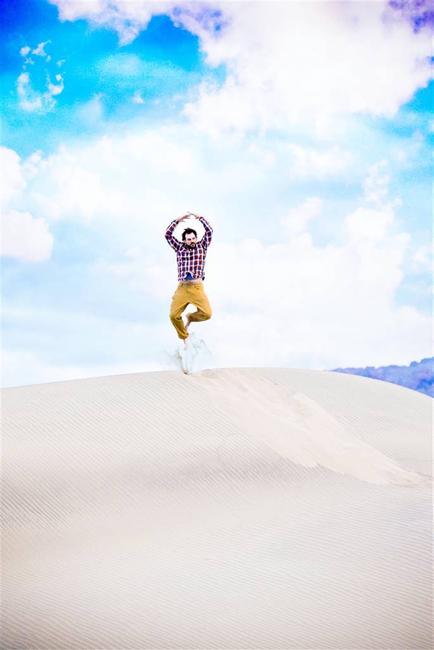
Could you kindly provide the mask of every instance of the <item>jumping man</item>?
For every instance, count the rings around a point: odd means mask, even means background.
[[[169,244],[176,251],[178,270],[178,286],[172,298],[170,310],[170,319],[176,330],[178,337],[185,341],[189,335],[187,330],[191,322],[197,322],[210,319],[212,314],[211,308],[203,287],[205,259],[208,247],[211,242],[213,230],[204,217],[189,213],[171,222],[166,231],[165,237]],[[178,224],[191,216],[196,218],[204,225],[205,235],[201,240],[197,242],[197,232],[191,228],[186,228],[182,234],[182,243],[174,237],[173,232]],[[187,316],[187,322],[185,325],[181,315],[190,303],[198,309]]]

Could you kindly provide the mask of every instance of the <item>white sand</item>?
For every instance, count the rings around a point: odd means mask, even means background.
[[[3,648],[76,649],[311,649],[415,650],[431,648],[431,460],[431,399],[418,393],[379,381],[330,372],[281,369],[208,370],[189,377],[172,371],[90,379],[3,390]]]

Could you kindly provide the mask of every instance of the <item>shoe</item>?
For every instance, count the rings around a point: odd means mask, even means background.
[[[187,349],[187,339],[180,339],[178,344],[177,355],[180,365],[182,371],[186,374],[188,374],[188,370]]]

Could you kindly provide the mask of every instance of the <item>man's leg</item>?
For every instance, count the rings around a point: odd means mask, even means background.
[[[188,333],[185,327],[182,317],[183,312],[189,304],[189,299],[187,295],[186,285],[182,285],[180,284],[173,295],[170,310],[170,319],[175,328],[180,339],[184,340],[188,337]]]
[[[202,321],[210,319],[212,315],[212,311],[202,283],[195,283],[190,286],[188,290],[189,302],[195,306],[196,306],[197,310],[189,314],[187,318],[189,323]]]

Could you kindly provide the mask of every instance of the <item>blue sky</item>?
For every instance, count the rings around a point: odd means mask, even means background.
[[[157,16],[152,19],[147,29],[131,43],[119,48],[117,35],[113,30],[92,28],[86,21],[59,22],[57,7],[41,0],[19,1],[15,3],[3,3],[3,26],[5,32],[1,47],[3,66],[2,85],[3,89],[2,100],[4,116],[3,143],[16,147],[21,154],[28,154],[36,147],[46,150],[51,150],[69,137],[76,138],[78,126],[82,135],[94,135],[135,118],[160,121],[162,117],[170,119],[177,102],[175,95],[184,94],[206,74],[218,76],[219,70],[206,71],[198,49],[197,38],[185,30],[176,28],[167,16]],[[44,57],[33,57],[32,82],[41,93],[45,89],[47,73],[52,75],[61,72],[65,80],[65,87],[54,111],[35,111],[30,121],[28,113],[17,110],[16,80],[24,64],[19,50],[26,45],[35,46],[46,42],[45,50],[52,59],[48,62]],[[100,94],[104,119],[80,119],[79,108]],[[125,98],[139,90],[147,99],[143,104],[126,103]],[[75,119],[71,123],[71,113]]]
[[[429,10],[422,3],[164,3],[57,0],[2,2],[1,74],[3,201],[3,384],[16,385],[94,375],[168,368],[177,339],[166,314],[176,282],[176,261],[163,236],[170,219],[190,210],[206,215],[215,230],[207,261],[206,288],[215,313],[211,322],[200,325],[216,366],[277,366],[323,368],[404,363],[430,355],[431,271],[431,181],[430,148],[433,136],[430,25]]]

